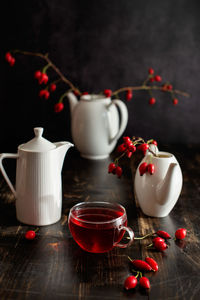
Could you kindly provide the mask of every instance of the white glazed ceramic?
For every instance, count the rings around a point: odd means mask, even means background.
[[[159,150],[158,155],[162,155],[166,157],[157,157],[153,156],[149,153],[145,156],[141,162],[153,163],[155,166],[155,173],[152,175],[146,173],[141,177],[139,171],[139,165],[135,175],[134,187],[136,200],[137,200],[144,214],[154,217],[164,217],[168,215],[173,208],[177,201],[181,191],[182,187],[182,173],[178,162],[172,153],[164,152],[160,152]]]
[[[26,224],[39,226],[52,224],[58,221],[61,217],[62,201],[62,192],[61,171],[65,155],[67,151],[73,144],[66,142],[51,143],[42,137],[43,128],[37,127],[39,128],[34,128],[35,136],[31,141],[18,147],[18,154],[12,154],[6,153],[0,154],[0,169],[11,190],[16,198],[16,214],[18,220]],[[17,158],[16,177],[16,190],[14,187],[8,177],[2,164],[4,158]]]
[[[106,98],[102,95],[82,95],[79,102],[73,93],[68,93],[69,103],[70,101],[71,119],[71,128],[73,141],[82,156],[89,159],[105,159],[112,152],[119,138],[125,130],[128,120],[128,112],[126,106],[122,101],[117,99],[111,101],[111,98]],[[118,108],[120,112],[120,118],[119,115]]]

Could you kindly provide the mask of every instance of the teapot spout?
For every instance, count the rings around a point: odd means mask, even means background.
[[[170,201],[170,199],[173,199],[174,197],[174,192],[176,191],[176,187],[173,185],[176,184],[176,170],[178,166],[178,164],[176,163],[171,163],[169,166],[169,167],[164,179],[158,187],[156,192],[157,196],[157,202],[161,205],[163,205]]]
[[[75,93],[69,92],[68,91],[67,96],[69,100],[70,106],[71,117],[72,115],[75,107],[78,103],[78,100],[76,96],[73,94]]]
[[[62,168],[64,161],[65,156],[69,148],[75,146],[72,143],[68,142],[58,142],[53,144],[57,145],[56,146],[55,152],[56,150],[58,153],[58,163],[60,167],[60,170],[62,170]]]

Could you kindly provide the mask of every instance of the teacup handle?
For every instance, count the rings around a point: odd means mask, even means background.
[[[130,238],[129,242],[125,244],[121,243],[118,243],[115,245],[116,247],[125,248],[131,245],[134,239],[134,234],[133,230],[129,227],[121,226],[120,228],[120,232],[121,230],[125,230],[129,235],[129,239]]]

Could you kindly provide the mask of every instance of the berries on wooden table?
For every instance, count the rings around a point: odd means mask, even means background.
[[[33,240],[34,239],[36,235],[35,231],[31,230],[27,231],[25,234],[25,238],[29,240]]]
[[[156,250],[161,251],[165,251],[168,247],[166,243],[162,241],[156,241],[155,243],[154,241],[154,246]]]
[[[175,237],[180,240],[184,239],[186,237],[187,231],[187,230],[183,228],[178,228],[180,229],[177,229],[175,233]]]
[[[159,230],[155,233],[160,237],[161,237],[165,239],[170,239],[171,237],[169,233],[165,231]]]
[[[145,260],[151,267],[153,271],[156,271],[154,272],[158,271],[158,264],[153,258],[147,257],[146,256]]]
[[[130,276],[128,277],[127,277],[124,283],[124,288],[127,290],[135,288],[137,284],[137,278],[134,276]]]
[[[139,281],[140,286],[146,289],[149,289],[150,287],[150,282],[148,278],[144,276],[140,278]]]
[[[158,241],[161,242],[165,242],[165,240],[163,238],[159,237],[155,237],[153,240],[153,244]]]

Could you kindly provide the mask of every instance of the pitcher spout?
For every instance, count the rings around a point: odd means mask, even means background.
[[[164,179],[158,187],[156,193],[157,191],[157,203],[158,201],[160,205],[164,205],[165,204],[171,199],[173,199],[174,192],[176,189],[177,188],[173,185],[176,184],[176,169],[178,168],[178,164],[176,163],[171,163],[169,166],[169,167]]]
[[[68,91],[67,96],[69,100],[70,108],[71,116],[72,116],[74,109],[78,103],[78,99],[77,98],[74,94],[73,92],[69,92]]]
[[[72,143],[68,142],[58,142],[53,144],[55,144],[56,145],[56,149],[52,151],[57,151],[58,153],[58,163],[60,167],[60,171],[61,170],[63,165],[65,156],[67,152],[69,149],[70,148],[74,146]]]

